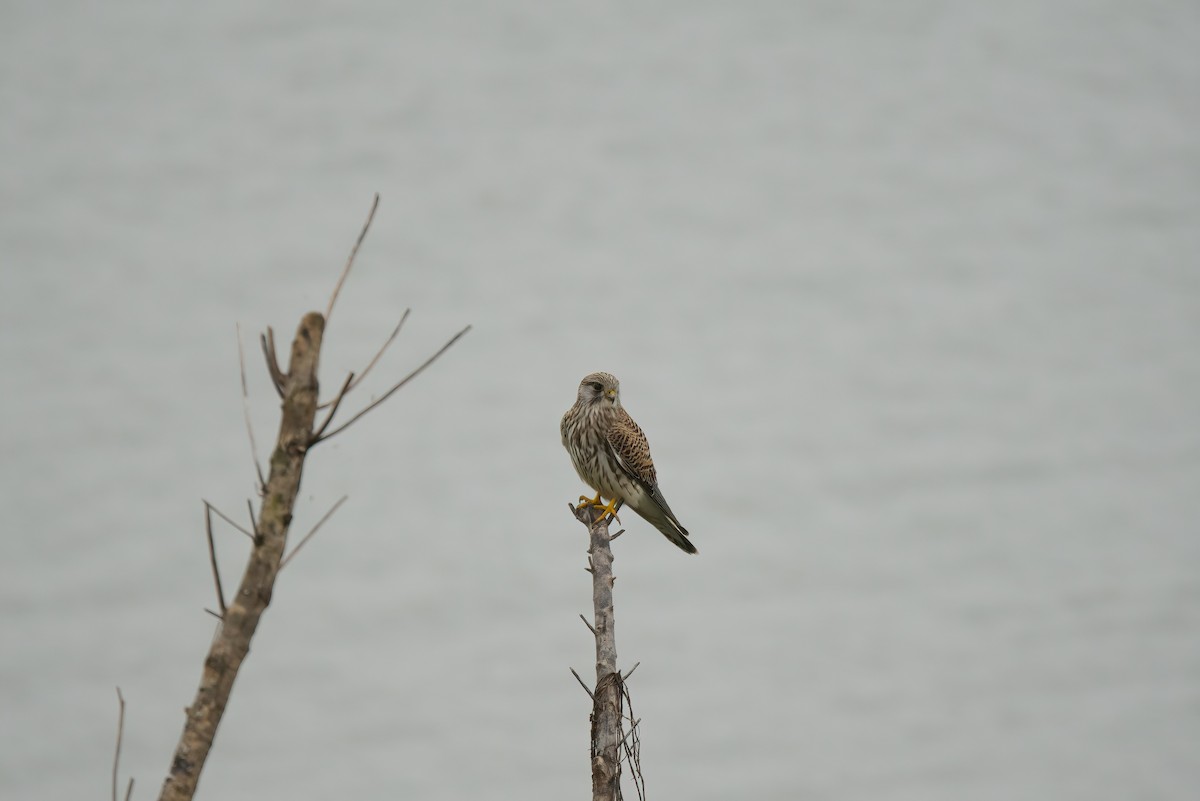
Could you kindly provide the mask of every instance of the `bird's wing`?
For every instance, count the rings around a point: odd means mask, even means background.
[[[671,518],[678,522],[658,487],[656,474],[647,439],[642,430],[623,408],[619,413],[610,429],[607,437],[609,446],[618,463],[627,474],[643,485],[647,494]]]
[[[621,409],[609,430],[607,438],[609,446],[619,465],[628,475],[646,486],[649,491],[655,488],[657,483],[656,474],[648,443],[643,431],[623,409]]]
[[[655,469],[650,454],[648,442],[642,430],[622,408],[608,433],[607,440],[609,450],[622,470],[642,486],[646,497],[656,509],[631,503],[637,513],[653,524],[676,545],[688,553],[696,553],[696,548],[688,539],[688,533],[673,513],[658,487]]]

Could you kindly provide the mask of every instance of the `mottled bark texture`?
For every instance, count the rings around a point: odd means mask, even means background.
[[[306,313],[293,340],[289,365],[282,377],[282,420],[256,527],[255,540],[240,587],[228,604],[222,624],[205,660],[199,687],[192,705],[188,707],[185,725],[160,796],[161,801],[182,801],[192,798],[240,667],[247,654],[259,620],[271,600],[273,587],[282,559],[300,485],[305,456],[312,441],[314,420],[318,403],[318,360],[326,320],[319,312]]]
[[[612,570],[613,557],[610,545],[609,519],[595,520],[598,510],[590,507],[576,510],[576,516],[589,527],[589,571],[592,575],[596,664],[596,686],[592,692],[593,706],[591,717],[591,761],[593,801],[617,801],[621,799],[620,780],[620,746],[623,740],[622,725],[623,679],[617,668],[613,603],[613,585],[615,580]]]

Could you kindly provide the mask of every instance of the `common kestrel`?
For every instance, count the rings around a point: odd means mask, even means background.
[[[659,488],[647,440],[643,432],[621,405],[618,380],[612,374],[597,372],[585,376],[579,386],[576,403],[563,415],[560,428],[563,443],[580,478],[598,493],[595,499],[579,498],[602,510],[602,515],[615,515],[624,503],[657,528],[673,543],[686,552],[694,554],[698,551],[688,538],[688,534],[672,512]],[[602,502],[602,497],[610,498],[607,504]]]

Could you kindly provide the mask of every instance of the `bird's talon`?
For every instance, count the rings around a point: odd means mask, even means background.
[[[610,516],[620,524],[620,521],[616,514],[616,510],[621,504],[620,500],[614,497],[607,505],[597,503],[595,506],[602,509],[599,515],[595,520],[596,523],[603,521],[605,518]]]

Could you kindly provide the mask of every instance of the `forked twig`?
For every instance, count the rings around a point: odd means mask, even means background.
[[[265,334],[260,334],[260,342],[272,382],[280,398],[284,398],[284,387],[286,376],[279,366],[272,327],[268,326]]]
[[[348,498],[348,495],[343,495],[299,542],[291,552],[282,558],[279,567],[280,572],[312,537],[316,534],[318,530],[337,510]]]
[[[347,428],[367,413],[385,401],[392,395],[429,366],[471,329],[470,324],[456,334],[435,353],[381,396],[354,415],[347,422],[318,438],[313,440],[312,444],[331,438]]]
[[[314,444],[320,440],[322,435],[333,419],[344,397],[352,387],[354,382],[355,374],[350,371],[341,388],[332,402],[332,405],[326,417],[312,436],[311,441]]]
[[[336,300],[352,266],[354,260],[371,224],[380,200],[379,194],[375,193],[369,213],[357,239],[351,250],[347,260],[329,300],[325,314],[325,322],[327,327]]]
[[[227,612],[219,571],[212,528],[211,513],[213,508],[205,501],[205,522],[210,561],[221,618],[223,620]]]
[[[248,531],[223,513],[217,508],[205,500],[202,499],[206,507],[209,508],[221,518],[245,535],[253,541],[255,540],[255,535]]]
[[[364,380],[366,376],[379,360],[390,345],[396,338],[410,313],[412,309],[406,309],[396,327],[364,369],[351,383],[347,391],[348,392],[356,388]],[[317,409],[324,409],[332,405],[333,401],[328,401],[319,405]]]
[[[264,487],[266,482],[257,453],[257,447],[252,425],[248,401],[248,394],[243,345],[240,332],[240,324],[235,323],[237,338],[242,397],[242,406],[244,419],[247,431],[260,491]]]

